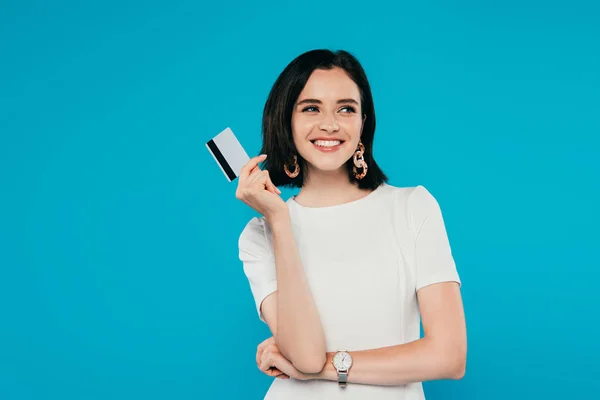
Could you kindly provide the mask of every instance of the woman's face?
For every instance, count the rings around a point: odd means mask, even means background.
[[[336,171],[342,167],[354,153],[357,148],[362,130],[363,120],[361,108],[359,88],[352,80],[345,71],[339,68],[328,70],[315,70],[311,75],[296,102],[292,115],[292,132],[295,145],[301,157],[307,161],[309,167],[323,171]]]

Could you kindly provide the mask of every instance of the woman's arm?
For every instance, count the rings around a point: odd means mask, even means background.
[[[277,292],[270,295],[262,302],[261,311],[274,336],[279,351],[300,371],[307,373],[316,373],[322,370],[326,361],[326,351],[324,334],[317,309],[309,289],[304,270],[293,234],[291,222],[288,212],[283,212],[271,218],[270,222],[273,238],[273,247],[275,258],[277,282]]]
[[[441,379],[461,379],[465,374],[467,348],[465,318],[459,286],[454,282],[445,282],[427,286],[419,290],[417,294],[423,322],[424,338],[405,344],[363,351],[350,352],[354,361],[348,375],[348,382],[379,385],[395,385]],[[310,378],[337,381],[337,374],[331,362],[334,353],[327,353],[327,362],[322,372]]]

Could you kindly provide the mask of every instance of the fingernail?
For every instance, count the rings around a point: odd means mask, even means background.
[[[267,154],[260,154],[259,157],[267,157]]]
[[[283,193],[277,188],[276,189],[278,193],[279,194]]]

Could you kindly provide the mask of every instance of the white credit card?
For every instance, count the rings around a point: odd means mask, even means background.
[[[207,148],[227,178],[230,182],[239,176],[241,169],[250,159],[248,155],[230,128],[228,127],[205,144]]]

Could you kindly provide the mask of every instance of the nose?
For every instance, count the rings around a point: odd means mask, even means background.
[[[339,126],[336,121],[334,117],[329,119],[324,119],[319,125],[319,129],[329,132],[339,131]]]

